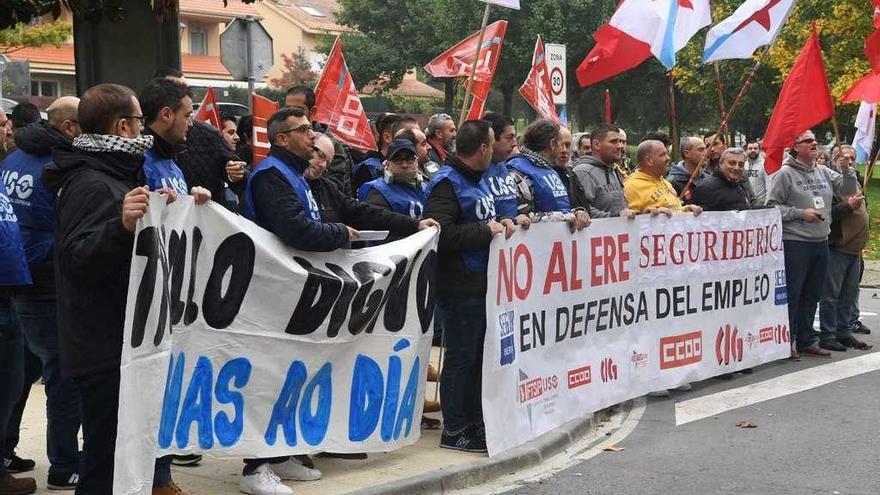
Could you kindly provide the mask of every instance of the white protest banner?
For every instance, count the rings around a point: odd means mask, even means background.
[[[485,3],[492,4],[500,6],[517,10],[520,10],[520,0],[481,0]]]
[[[698,217],[688,214],[651,218],[594,220],[589,227],[573,235],[564,223],[533,224],[529,231],[518,230],[510,239],[494,238],[490,253],[487,301],[487,327],[483,366],[483,409],[490,456],[506,451],[578,417],[635,397],[790,356],[781,218],[776,208],[747,212],[707,212]]]
[[[150,494],[154,458],[171,453],[210,453],[216,456],[265,457],[326,451],[346,453],[390,451],[417,441],[432,334],[437,231],[433,229],[376,248],[310,254],[288,248],[270,233],[213,203],[196,207],[188,196],[166,206],[158,194],[152,194],[149,214],[138,225],[131,271],[122,357],[119,417],[115,464],[114,494]]]

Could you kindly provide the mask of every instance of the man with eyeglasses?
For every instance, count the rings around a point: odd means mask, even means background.
[[[84,440],[77,494],[112,493],[120,379],[120,367],[129,279],[136,224],[148,211],[150,188],[139,183],[137,178],[143,167],[144,155],[153,145],[153,137],[141,134],[141,106],[130,88],[114,84],[100,84],[85,91],[78,107],[78,118],[82,133],[72,144],[53,149],[53,163],[43,172],[43,180],[49,192],[55,195],[55,216],[54,261],[57,298],[58,346],[63,374],[73,380],[79,392]],[[170,459],[156,461],[152,495],[179,495],[183,493],[171,479]],[[177,196],[172,189],[161,190],[171,201]]]
[[[188,87],[181,82],[165,78],[155,78],[144,87],[138,99],[143,110],[143,119],[147,127],[145,134],[154,138],[153,145],[144,155],[143,173],[146,184],[153,190],[168,188],[172,189],[180,196],[192,193],[198,205],[211,199],[211,192],[205,188],[196,186],[190,189],[182,171],[175,162],[176,155],[182,151],[189,130],[193,123],[192,117],[193,109],[191,93]]]
[[[15,131],[17,149],[4,160],[0,172],[11,205],[17,216],[34,285],[16,291],[12,299],[12,307],[24,338],[24,348],[37,357],[42,365],[42,375],[45,379],[48,453],[50,463],[47,485],[53,489],[74,489],[77,481],[79,458],[78,433],[80,427],[79,396],[72,381],[62,376],[58,352],[58,333],[56,314],[56,297],[53,256],[55,214],[54,209],[55,198],[47,189],[42,179],[43,170],[52,164],[52,148],[70,145],[81,133],[77,117],[78,97],[66,96],[57,99],[47,109],[48,121],[37,121]],[[16,469],[33,468],[33,461],[17,458],[8,437],[3,462]],[[24,387],[19,407],[23,409],[31,385],[40,374],[37,366],[35,376],[25,376]],[[22,410],[16,416],[20,420]]]
[[[818,147],[814,133],[808,130],[796,138],[780,170],[774,174],[768,195],[768,205],[779,207],[782,216],[789,319],[792,349],[791,357],[796,360],[800,354],[822,357],[830,357],[830,352],[820,346],[813,330],[813,323],[818,303],[822,295],[828,264],[828,239],[831,229],[832,205],[835,196],[846,198],[858,193],[859,187],[855,171],[850,163],[840,162],[840,174],[828,168],[816,166]]]
[[[366,183],[359,189],[359,200],[375,206],[417,219],[421,219],[425,198],[424,188],[425,184],[419,171],[415,148],[408,139],[394,139],[388,149],[389,157],[386,161],[383,176]]]

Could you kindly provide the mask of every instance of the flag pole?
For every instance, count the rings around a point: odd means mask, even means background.
[[[485,30],[488,24],[491,4],[486,3],[479,36],[475,51],[474,58],[471,68],[471,72],[466,83],[461,114],[459,120],[459,127],[463,124],[466,119],[471,93],[470,89],[474,81],[477,67],[479,60],[479,56],[484,38]]]
[[[723,90],[723,84],[721,79],[720,72],[719,62],[717,61],[713,62],[714,67],[714,71],[716,86],[719,98],[719,103],[721,115],[721,119],[723,120],[727,113],[724,97]]]
[[[832,113],[831,120],[836,146],[840,146],[842,144],[839,128],[835,114],[836,110],[835,106]]]
[[[675,85],[673,72],[671,68],[667,73],[669,86],[669,95],[670,129],[672,144],[672,156],[675,160],[679,155],[679,136],[677,112],[675,97]]]
[[[766,49],[759,55],[749,75],[743,84],[738,94],[730,107],[726,113],[715,135],[717,136],[726,130],[730,119],[739,105],[743,97],[747,90],[751,85],[757,72],[761,66],[763,57],[770,50]],[[683,198],[689,189],[693,184],[696,178],[707,162],[709,155],[708,150],[699,164],[691,175],[686,185],[679,196],[680,199]]]
[[[867,186],[871,178],[873,171],[874,164],[880,154],[880,143],[872,143],[872,147],[876,147],[873,157],[872,159],[869,152],[868,156],[870,160],[866,165],[865,170],[865,175],[863,179],[863,194],[866,194],[867,190]],[[876,135],[876,124],[875,126],[875,137]]]

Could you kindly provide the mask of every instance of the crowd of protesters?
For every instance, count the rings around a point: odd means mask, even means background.
[[[357,244],[361,229],[389,230],[394,240],[428,228],[440,227],[436,330],[442,332],[446,358],[439,379],[443,420],[440,447],[473,452],[487,451],[481,404],[482,349],[485,334],[488,249],[493,238],[542,221],[565,221],[573,231],[585,229],[593,219],[779,208],[783,223],[792,358],[870,347],[852,334],[871,332],[859,320],[858,293],[869,223],[852,146],[836,146],[823,165],[815,136],[808,130],[793,142],[780,172],[766,174],[758,142],[749,142],[746,149],[726,146],[724,135],[686,136],[681,140],[682,162],[670,164],[668,136],[654,132],[638,145],[634,169],[630,167],[624,130],[606,123],[573,137],[569,130],[549,120],[536,120],[518,137],[512,119],[492,113],[459,125],[447,114],[431,115],[424,130],[414,118],[386,113],[375,120],[376,151],[350,149],[310,118],[315,112],[315,92],[302,85],[289,89],[284,106],[268,120],[269,156],[253,166],[252,117],[220,116],[221,129],[192,120],[193,96],[180,71],[162,70],[137,93],[113,83],[87,89],[80,98],[61,97],[49,106],[45,121],[34,106],[21,103],[10,120],[0,108],[0,147],[12,128],[15,149],[4,149],[0,195],[0,370],[5,384],[0,393],[0,439],[4,450],[0,473],[0,495],[34,493],[36,480],[12,475],[33,470],[36,462],[15,455],[20,423],[31,384],[42,375],[46,388],[48,488],[87,494],[111,494],[120,379],[119,370],[132,247],[137,221],[148,212],[150,191],[163,194],[169,202],[190,194],[198,205],[212,200],[256,223],[296,250],[331,251]],[[315,480],[322,475],[308,456],[245,460],[239,489],[253,495],[294,493],[282,480]],[[200,455],[166,456],[155,461],[154,495],[186,493],[172,481],[170,464],[198,464]],[[812,330],[818,305],[821,333]],[[422,427],[437,427],[430,418],[423,418]],[[84,441],[80,452],[77,435],[81,427]]]

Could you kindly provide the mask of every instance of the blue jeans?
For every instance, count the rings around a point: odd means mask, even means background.
[[[13,410],[21,395],[23,383],[23,358],[24,352],[22,336],[14,319],[9,296],[0,292],[0,377],[2,377],[2,386],[0,386],[0,438],[5,442],[8,423]],[[0,461],[0,478],[8,474]]]
[[[23,361],[23,375],[21,391],[17,402],[13,407],[6,425],[6,434],[3,449],[3,457],[10,458],[14,455],[20,439],[20,428],[24,412],[29,396],[31,385],[39,379],[42,373],[42,364],[39,358],[32,353],[27,347],[23,334],[21,337],[23,345],[22,357]],[[20,321],[15,317],[16,325],[21,333]],[[10,297],[10,309],[12,306],[12,301]]]
[[[485,299],[480,297],[440,299],[438,305],[444,315],[455,315],[454,318],[445,318],[445,355],[440,382],[441,405],[445,431],[456,432],[470,425],[478,425],[482,423],[481,387],[483,349],[486,327],[486,314]]]
[[[828,247],[826,241],[812,242],[785,240],[784,247],[790,332],[792,345],[797,345],[797,349],[803,349],[817,343],[816,333],[813,328],[818,302],[822,296],[828,264]]]
[[[56,301],[54,296],[38,296],[18,295],[12,298],[13,310],[22,332],[25,347],[40,359],[42,366],[42,375],[45,381],[47,426],[47,455],[50,463],[49,474],[66,476],[79,472],[79,455],[78,434],[80,426],[80,406],[79,395],[72,381],[62,376],[59,359],[58,346],[58,333],[56,315]]]
[[[860,256],[833,250],[829,250],[828,271],[819,310],[821,327],[820,340],[831,340],[845,338],[851,335],[851,324],[858,319],[859,312],[858,303],[862,261]]]

